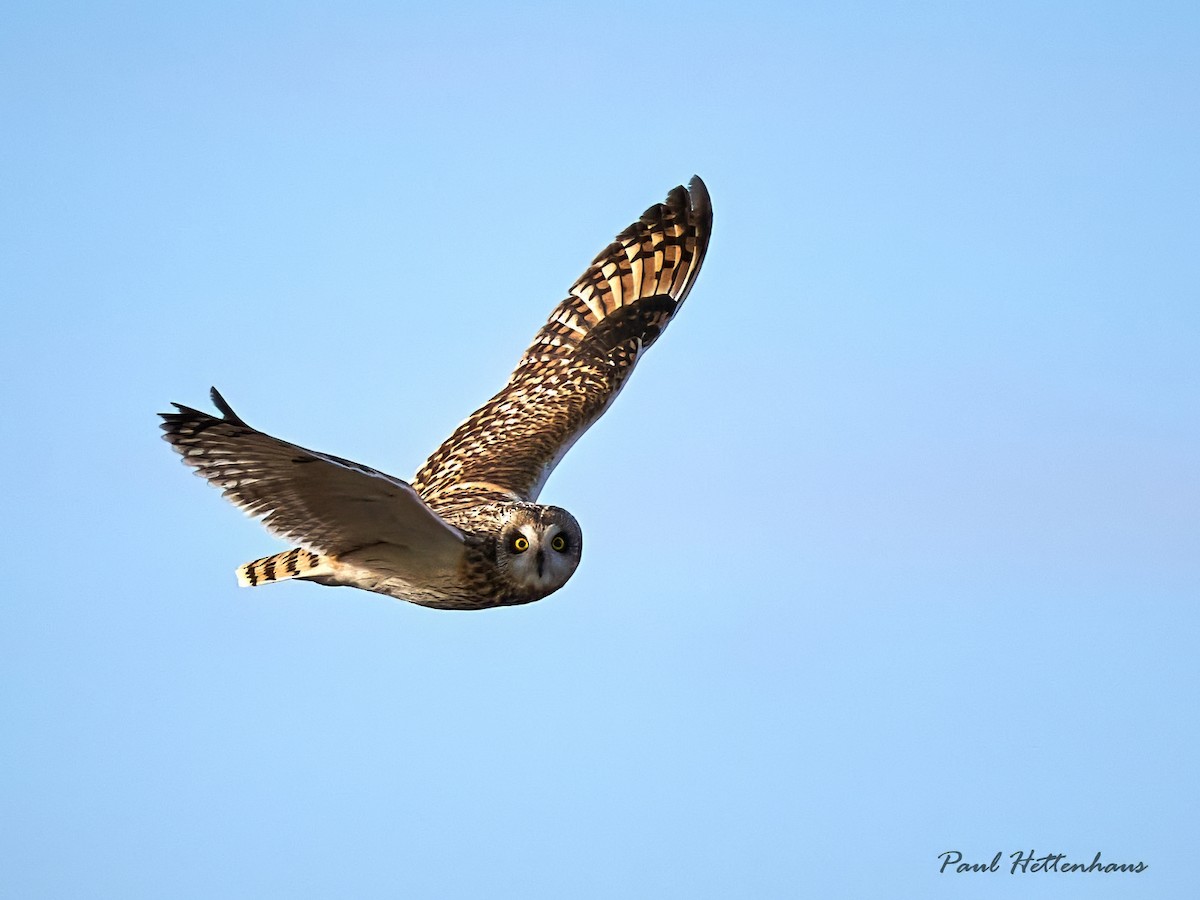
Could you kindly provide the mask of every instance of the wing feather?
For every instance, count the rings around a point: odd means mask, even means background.
[[[569,448],[603,413],[622,388],[641,355],[655,341],[683,304],[703,263],[711,231],[712,213],[707,190],[698,176],[687,186],[672,189],[663,203],[652,206],[597,256],[532,340],[504,388],[468,418],[424,464],[412,484],[434,509],[445,509],[471,496],[477,486],[528,500],[535,500],[551,471]]]
[[[453,565],[461,557],[464,535],[429,508],[409,483],[349,460],[309,450],[268,435],[245,424],[214,388],[211,397],[223,415],[222,419],[176,403],[177,413],[162,413],[164,436],[196,472],[221,490],[225,497],[249,514],[260,518],[271,532],[317,553],[338,555],[379,543],[391,545],[430,566]]]

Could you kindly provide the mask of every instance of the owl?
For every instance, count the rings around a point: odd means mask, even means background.
[[[546,597],[567,583],[582,559],[583,535],[577,520],[565,509],[536,502],[546,480],[566,452],[612,403],[641,358],[682,306],[704,262],[713,216],[705,184],[695,176],[686,188],[678,185],[597,256],[532,340],[503,388],[464,421],[407,482],[361,464],[283,441],[249,426],[213,387],[211,395],[220,417],[174,403],[175,412],[161,414],[164,436],[185,462],[245,512],[261,519],[267,530],[299,547],[242,565],[236,572],[240,585],[257,586],[288,579],[359,588],[439,609],[476,609],[524,604]]]

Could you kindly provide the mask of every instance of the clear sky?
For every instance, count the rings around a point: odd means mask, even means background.
[[[1200,747],[1200,13],[1195,3],[595,4],[590,11],[535,5],[13,3],[0,12],[0,366],[5,572],[0,627],[0,893],[4,898],[424,897],[1196,897]],[[613,408],[560,465],[542,497],[574,512],[587,535],[583,565],[565,589],[536,605],[477,613],[440,613],[356,591],[295,583],[250,591],[235,586],[236,565],[285,547],[188,473],[158,435],[156,413],[175,401],[206,407],[211,383],[256,427],[408,477],[459,421],[501,385],[529,338],[593,255],[640,212],[696,172],[708,182],[716,215],[710,255],[688,303]],[[1135,874],[1008,873],[1017,851],[1150,865]],[[1000,873],[938,874],[940,852],[981,863],[1005,854]]]

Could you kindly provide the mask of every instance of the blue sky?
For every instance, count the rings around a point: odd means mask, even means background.
[[[593,9],[470,6],[11,3],[0,16],[0,279],[7,572],[0,617],[0,895],[16,897],[1193,897],[1200,615],[1200,15],[1193,4],[602,4]],[[583,565],[564,590],[530,607],[465,614],[430,611],[361,592],[291,584],[251,592],[235,586],[234,567],[283,546],[187,472],[158,436],[154,414],[174,401],[203,406],[212,383],[258,428],[407,477],[464,416],[500,386],[528,340],[591,257],[644,208],[696,172],[708,182],[716,214],[710,255],[686,307],[604,419],[570,452],[542,496],[576,514],[587,536]],[[939,875],[937,854],[954,849],[973,862],[1022,850],[1150,865],[1141,875]]]

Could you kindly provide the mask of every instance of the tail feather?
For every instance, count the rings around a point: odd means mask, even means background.
[[[311,579],[333,574],[334,568],[326,557],[300,548],[296,548],[244,564],[237,569],[238,585],[252,587],[294,578]]]

